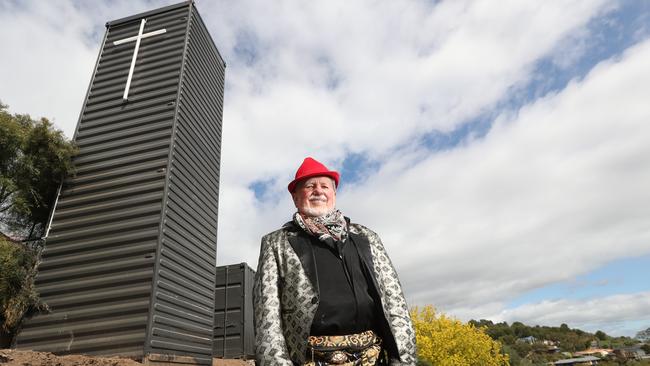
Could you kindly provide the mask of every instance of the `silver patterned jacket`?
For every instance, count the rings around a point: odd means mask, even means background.
[[[291,223],[287,223],[283,228],[268,234],[262,238],[260,253],[253,291],[257,366],[300,365],[306,362],[307,342],[312,322],[317,310],[319,302],[317,282],[313,277],[315,272],[309,240],[301,240],[305,235],[300,231],[293,229]],[[404,296],[395,270],[378,235],[360,224],[349,224],[349,235],[356,242],[365,242],[365,252],[360,249],[360,255],[374,276],[373,281],[379,295],[387,326],[394,340],[395,352],[398,356],[390,360],[390,365],[415,365],[415,335]]]

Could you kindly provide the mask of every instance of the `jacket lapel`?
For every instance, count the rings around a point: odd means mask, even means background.
[[[372,258],[369,241],[365,236],[349,231],[348,234],[349,238],[353,241],[356,246],[358,252],[362,261],[375,289],[379,289],[373,268],[374,268]]]
[[[295,232],[288,236],[289,242],[294,251],[298,256],[302,265],[303,269],[307,275],[312,284],[318,293],[319,287],[311,241],[307,235],[301,232]]]
[[[384,340],[386,349],[393,355],[397,355],[399,354],[397,346],[386,314],[389,314],[385,301],[386,297],[382,294],[381,289],[378,285],[373,263],[369,240],[363,235],[351,232],[349,232],[349,236],[355,244],[362,262],[374,288],[376,299],[379,303],[377,310],[382,313],[380,325],[380,334]]]

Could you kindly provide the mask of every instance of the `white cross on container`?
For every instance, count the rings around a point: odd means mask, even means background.
[[[166,33],[166,29],[161,29],[147,33],[143,33],[144,27],[147,20],[142,18],[138,34],[139,35],[130,37],[115,41],[112,44],[116,46],[125,43],[130,42],[135,40],[136,42],[129,72],[123,96],[123,100],[126,101],[128,100],[128,95],[136,61],[141,39],[161,34]]]

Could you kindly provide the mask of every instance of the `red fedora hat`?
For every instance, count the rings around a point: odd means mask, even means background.
[[[293,193],[295,189],[297,183],[301,180],[317,176],[327,176],[332,178],[335,182],[336,187],[338,187],[339,181],[339,173],[335,171],[330,171],[325,165],[310,157],[306,157],[303,162],[296,172],[295,177],[293,181],[289,183],[288,188],[289,192]]]

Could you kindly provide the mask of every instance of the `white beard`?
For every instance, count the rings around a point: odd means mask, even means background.
[[[333,211],[335,209],[333,208],[329,208],[324,206],[322,207],[304,207],[301,213],[307,216],[312,217],[320,217],[325,215]]]

